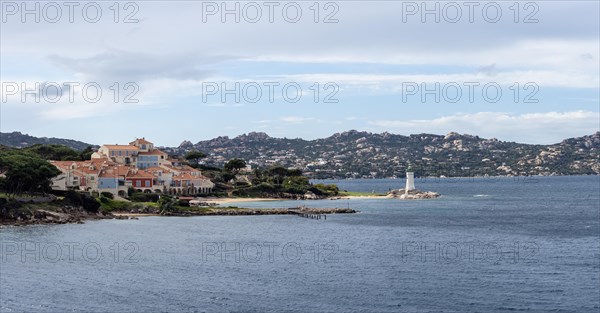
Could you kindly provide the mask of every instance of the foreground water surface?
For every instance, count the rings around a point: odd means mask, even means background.
[[[0,229],[0,312],[7,312],[297,312],[343,312],[354,311],[377,312],[495,312],[521,311],[536,312],[598,312],[600,308],[600,176],[565,177],[417,180],[417,188],[440,192],[444,196],[436,200],[405,201],[389,199],[366,199],[243,203],[247,207],[290,207],[304,204],[313,207],[349,207],[360,210],[359,214],[329,215],[325,221],[291,216],[148,217],[137,220],[104,220],[75,225],[13,227]],[[402,186],[403,180],[334,181],[346,190],[383,192]]]

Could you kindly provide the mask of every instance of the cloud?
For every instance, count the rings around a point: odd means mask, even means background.
[[[477,72],[485,74],[489,76],[491,76],[495,75],[497,71],[496,67],[496,63],[491,64],[486,66],[480,66],[477,70]]]
[[[200,80],[210,76],[214,71],[207,67],[226,60],[236,59],[235,57],[222,55],[214,56],[203,55],[198,53],[172,54],[166,55],[118,50],[110,50],[89,57],[79,58],[57,55],[51,55],[47,57],[55,66],[71,71],[76,75],[81,75],[92,79],[109,80],[120,80],[137,81],[155,79]]]
[[[521,142],[545,144],[555,143],[565,138],[579,136],[593,133],[599,130],[600,112],[572,111],[570,112],[552,112],[519,114],[499,112],[482,112],[470,114],[457,114],[430,119],[414,120],[377,120],[369,121],[369,124],[380,130],[392,130],[403,133],[429,133],[444,134],[452,131],[477,135],[484,137],[497,137],[501,139]]]
[[[287,116],[285,117],[281,117],[280,120],[287,123],[292,123],[296,124],[300,123],[309,122],[319,121],[316,119],[311,117],[291,116]]]
[[[522,84],[532,82],[540,86],[574,88],[599,88],[600,78],[597,73],[580,71],[526,70],[517,70],[500,72],[495,70],[489,73],[472,73],[466,72],[431,74],[377,74],[355,73],[314,73],[285,75],[285,79],[306,83],[323,81],[328,82],[334,82],[342,86],[362,87],[373,90],[394,91],[401,91],[401,83],[438,83],[443,84],[450,83],[479,82],[483,84],[492,82],[511,87],[516,81]]]

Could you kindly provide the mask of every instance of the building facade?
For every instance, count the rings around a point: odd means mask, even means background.
[[[52,188],[58,190],[81,190],[113,193],[114,195],[125,196],[130,187],[137,191],[149,193],[164,193],[176,195],[193,195],[211,193],[215,185],[198,170],[183,164],[179,160],[171,159],[166,153],[155,148],[153,143],[142,138],[135,140],[128,145],[103,145],[92,156],[91,160],[83,161],[49,161],[60,170],[61,174],[52,180]]]

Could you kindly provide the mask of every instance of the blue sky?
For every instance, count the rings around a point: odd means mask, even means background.
[[[115,22],[113,2],[99,2],[103,13],[95,24],[86,21],[81,10],[85,3],[75,6],[72,24],[64,7],[58,23],[47,22],[55,16],[47,2],[40,2],[40,22],[36,23],[33,15],[12,14],[15,7],[2,2],[0,38],[0,74],[3,85],[0,121],[1,132],[20,131],[36,136],[63,137],[95,143],[123,143],[142,135],[160,145],[173,146],[184,140],[198,141],[223,135],[234,136],[253,131],[263,131],[273,136],[312,139],[351,129],[402,134],[425,133],[443,134],[452,131],[527,143],[553,143],[569,137],[590,134],[600,129],[599,89],[600,79],[599,3],[595,1],[536,1],[519,3],[517,23],[513,2],[474,2],[472,22],[465,2],[457,2],[463,13],[456,23],[446,21],[457,16],[450,2],[428,2],[428,10],[440,6],[438,24],[433,13],[421,17],[421,8],[413,15],[406,14],[414,2],[370,1],[319,2],[319,23],[315,23],[313,1],[275,2],[272,24],[263,2],[256,2],[264,12],[255,24],[246,21],[254,11],[242,11],[250,2],[226,2],[230,9],[240,4],[240,22],[236,23],[232,13],[222,22],[220,14],[206,15],[207,5],[216,4],[219,11],[221,2],[179,1],[131,2],[136,6],[119,7],[119,23]],[[222,101],[221,90],[208,94],[207,85],[234,88],[237,82],[253,99],[255,87],[259,85],[262,94],[257,101],[235,100],[232,94]],[[102,97],[95,103],[85,100],[81,85],[96,82],[102,91]],[[43,86],[76,82],[71,103],[66,87],[58,98],[52,98],[54,89]],[[281,95],[285,84],[301,87],[300,101],[292,102]],[[32,89],[38,82],[45,96],[39,102],[30,94],[22,101],[22,84]],[[294,24],[284,19],[283,7],[300,7],[302,14]],[[490,101],[481,94],[486,83],[503,92],[496,101]],[[133,97],[138,103],[127,103],[123,98],[135,89],[123,89],[129,82],[140,88]],[[433,89],[438,83],[440,102],[436,102],[432,93],[422,99],[422,87]],[[269,100],[266,84],[275,83],[273,101]],[[474,96],[470,102],[466,84],[474,84]],[[114,91],[109,88],[117,82],[120,89],[116,102]],[[338,20],[334,23],[322,23],[328,14]],[[314,85],[320,90],[315,102]],[[131,12],[130,19],[133,23],[122,23]],[[295,17],[292,9],[285,18]],[[502,15],[494,15],[498,6]],[[333,101],[324,101],[328,94]]]

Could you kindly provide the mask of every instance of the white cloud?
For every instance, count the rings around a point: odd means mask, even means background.
[[[468,114],[456,114],[432,119],[414,120],[374,120],[369,122],[377,131],[390,130],[406,134],[421,133],[428,133],[443,134],[453,131],[487,137],[496,137],[500,139],[521,142],[544,144],[548,144],[557,142],[568,137],[574,137],[593,133],[600,130],[600,112],[572,111],[570,112],[552,112],[519,114],[499,112],[483,112]]]
[[[315,82],[334,82],[342,86],[360,87],[376,91],[389,91],[400,92],[402,83],[438,83],[442,84],[453,83],[478,82],[482,84],[491,83],[496,83],[506,86],[510,86],[517,82],[521,84],[532,82],[540,86],[551,87],[582,88],[597,88],[600,84],[600,76],[591,72],[579,72],[571,71],[567,72],[555,71],[539,71],[530,70],[526,71],[515,71],[497,72],[492,76],[477,72],[469,73],[437,74],[409,74],[405,75],[389,74],[371,74],[351,73],[347,74],[333,73],[320,73],[283,76],[289,80],[308,83]]]
[[[287,123],[296,123],[294,124],[300,123],[316,121],[319,121],[316,119],[311,117],[291,116],[284,116],[286,117],[281,117],[280,120]]]

